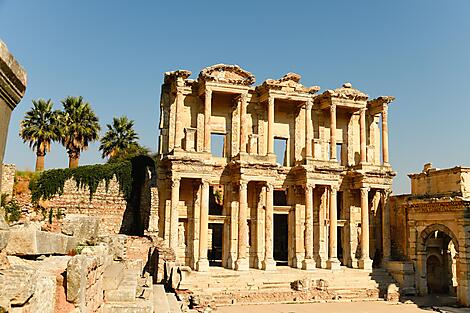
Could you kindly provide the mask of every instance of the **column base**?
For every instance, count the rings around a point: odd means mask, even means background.
[[[341,263],[340,262],[337,258],[331,258],[326,261],[327,269],[334,270],[339,270],[340,268]]]
[[[196,270],[200,272],[207,272],[209,269],[209,263],[207,259],[199,259],[197,263],[196,264]]]
[[[247,271],[249,270],[249,266],[248,259],[238,259],[235,263],[235,270],[240,271]]]
[[[304,259],[302,262],[302,269],[305,270],[310,271],[314,271],[316,267],[315,261],[312,259]]]
[[[235,269],[235,267],[236,259],[235,254],[230,253],[228,257],[227,264],[227,268],[230,269]]]
[[[361,259],[358,261],[358,265],[360,269],[371,270],[372,270],[372,265],[373,261],[371,259],[367,258],[365,259]]]
[[[325,268],[327,267],[326,263],[326,259],[321,257],[320,255],[319,255],[315,257],[316,267],[319,268]]]
[[[293,258],[292,264],[294,268],[298,268],[301,269],[302,267],[303,260],[304,256],[303,252],[301,257],[298,255]]]
[[[276,262],[272,259],[266,259],[262,261],[262,269],[268,271],[272,271],[276,270]]]

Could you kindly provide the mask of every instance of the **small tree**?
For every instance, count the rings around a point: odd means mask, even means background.
[[[60,128],[58,118],[59,114],[58,111],[53,111],[53,104],[51,100],[46,100],[40,99],[38,100],[32,100],[33,107],[30,111],[26,112],[24,120],[22,120],[20,125],[21,129],[19,134],[25,143],[28,142],[31,148],[36,151],[36,164],[35,171],[42,171],[44,168],[44,160],[46,153],[50,151],[51,142],[60,139]]]
[[[86,150],[90,142],[98,140],[100,128],[98,119],[94,112],[91,108],[89,103],[83,100],[82,96],[76,97],[70,96],[62,100],[63,107],[63,111],[60,116],[61,141],[67,150],[69,157],[69,168],[77,168],[81,151]]]

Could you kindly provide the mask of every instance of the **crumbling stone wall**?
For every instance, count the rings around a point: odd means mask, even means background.
[[[9,197],[11,197],[13,193],[14,179],[15,178],[16,166],[13,164],[2,164],[1,175],[1,184],[0,182],[1,189],[0,193],[9,195]]]
[[[58,195],[44,202],[44,206],[49,209],[53,209],[55,213],[59,209],[62,213],[69,214],[79,214],[97,217],[100,219],[100,226],[99,231],[100,235],[118,233],[123,230],[129,229],[132,225],[132,221],[124,220],[124,215],[127,209],[129,210],[127,202],[119,188],[119,183],[114,177],[109,183],[108,188],[106,188],[106,184],[104,180],[100,182],[96,191],[90,199],[90,189],[86,186],[78,187],[74,179],[69,179],[64,185],[64,191],[62,195]]]

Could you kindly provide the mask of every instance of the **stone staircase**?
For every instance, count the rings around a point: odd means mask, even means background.
[[[144,276],[140,275],[140,269],[126,268],[123,263],[114,263],[107,268],[103,276],[104,303],[103,310],[104,313],[111,312],[115,313],[124,312],[132,312],[153,313],[153,290],[152,277],[148,274]]]
[[[153,294],[153,304],[155,312],[162,313],[182,313],[181,306],[182,304],[176,298],[175,294],[171,293],[166,293],[163,285],[154,285]]]
[[[273,272],[268,272],[252,269],[246,272],[241,272],[220,268],[211,268],[209,273],[191,272],[180,285],[180,289],[185,289],[202,298],[217,305],[224,305],[234,303],[304,302],[340,300],[375,301],[383,299],[389,286],[396,283],[386,270],[382,269],[364,270],[343,267],[339,270],[335,271],[323,269],[317,269],[313,273],[287,267],[279,267]]]

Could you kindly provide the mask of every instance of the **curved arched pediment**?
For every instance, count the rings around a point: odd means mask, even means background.
[[[439,231],[449,236],[454,244],[456,251],[459,251],[459,244],[458,239],[454,233],[450,228],[445,225],[441,224],[433,224],[428,226],[421,232],[420,237],[420,241],[418,246],[418,250],[421,251],[425,251],[427,239],[436,231]]]
[[[199,75],[199,79],[209,81],[224,83],[249,86],[254,83],[255,79],[254,75],[247,71],[236,65],[217,64],[209,67],[204,68]]]

